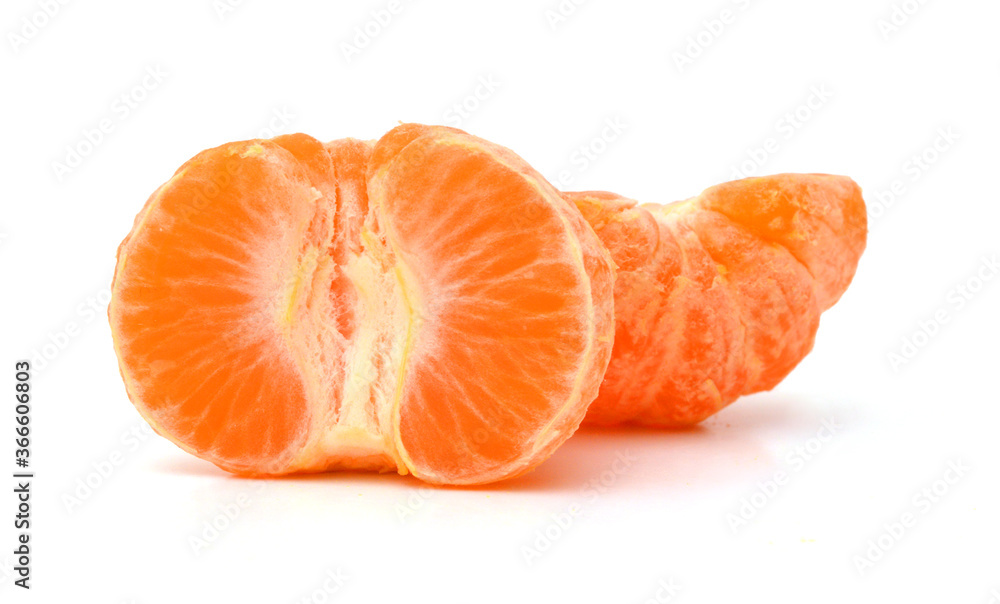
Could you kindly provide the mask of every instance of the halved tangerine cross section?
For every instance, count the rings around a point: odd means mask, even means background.
[[[596,393],[610,356],[613,337],[613,271],[610,257],[581,215],[554,188],[511,151],[452,129],[403,125],[374,144],[350,139],[324,144],[303,134],[224,145],[195,156],[150,198],[120,249],[109,315],[123,377],[132,402],[156,430],[185,449],[232,472],[254,476],[345,469],[395,470],[441,484],[472,484],[500,480],[532,469],[575,431]]]

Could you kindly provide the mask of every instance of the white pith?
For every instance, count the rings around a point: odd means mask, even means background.
[[[362,234],[364,248],[360,255],[351,254],[342,268],[356,292],[354,332],[340,360],[344,368],[343,382],[333,398],[319,394],[309,397],[311,424],[308,439],[291,464],[292,470],[319,471],[333,469],[353,469],[396,470],[403,474],[408,473],[398,451],[393,424],[393,410],[398,394],[398,373],[404,363],[408,335],[412,326],[410,302],[413,296],[404,292],[406,285],[401,281],[399,269],[392,256],[373,233],[367,231]],[[329,367],[305,366],[302,374],[329,372]],[[304,311],[321,315],[325,308],[318,306]],[[321,279],[313,283],[320,288],[329,283]],[[339,407],[334,411],[333,406],[339,397]]]

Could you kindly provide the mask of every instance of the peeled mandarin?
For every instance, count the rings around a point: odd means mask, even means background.
[[[831,307],[848,288],[867,241],[866,208],[859,187],[847,177],[814,174],[785,174],[730,182],[710,188],[695,198],[667,205],[643,204],[606,192],[565,193],[595,229],[618,266],[615,288],[616,338],[612,358],[597,400],[590,408],[586,421],[595,424],[631,423],[667,427],[691,426],[714,414],[743,395],[774,388],[812,349],[821,313]]]
[[[596,394],[610,356],[613,338],[613,266],[607,251],[575,207],[512,151],[455,130],[403,124],[375,143],[347,139],[325,144],[301,134],[227,144],[196,155],[151,196],[120,248],[109,314],[120,369],[132,403],[155,430],[184,449],[231,472],[247,475],[274,475],[342,469],[393,470],[439,484],[482,484],[518,475],[538,465],[575,431]],[[518,228],[516,216],[532,216],[532,229]]]

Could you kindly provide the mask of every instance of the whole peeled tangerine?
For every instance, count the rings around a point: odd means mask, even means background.
[[[514,152],[456,129],[405,123],[374,142],[346,139],[324,144],[304,134],[226,144],[197,154],[151,196],[119,250],[108,314],[123,380],[133,404],[154,429],[182,448],[235,474],[272,475],[345,469],[395,471],[438,484],[480,484],[517,476],[540,464],[584,422],[679,427],[702,421],[744,394],[774,388],[811,350],[822,313],[848,288],[867,240],[866,211],[859,187],[847,177],[790,174],[725,183],[682,203],[644,205],[608,192],[560,193]]]

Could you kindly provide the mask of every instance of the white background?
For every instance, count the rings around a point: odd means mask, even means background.
[[[13,395],[0,410],[0,602],[108,602],[553,602],[914,601],[983,604],[1000,600],[1000,396],[997,389],[1000,279],[986,267],[1000,252],[1000,209],[997,188],[1000,88],[999,4],[987,1],[845,0],[588,1],[555,23],[559,2],[400,0],[401,10],[355,55],[344,48],[388,1],[324,2],[247,0],[221,15],[213,0],[68,2],[46,20],[35,0],[6,0],[0,13],[3,141],[0,151],[3,380],[12,392],[14,360],[48,353],[33,375],[33,590],[13,586]],[[605,188],[645,201],[671,202],[733,177],[733,169],[756,155],[758,174],[798,171],[849,174],[864,187],[871,217],[870,243],[850,291],[823,319],[814,351],[776,391],[745,398],[695,430],[676,434],[632,429],[580,432],[539,469],[520,480],[481,489],[426,489],[409,477],[344,474],[259,482],[233,478],[155,436],[147,436],[119,378],[105,313],[116,248],[148,195],[186,159],[207,147],[262,134],[302,131],[323,139],[377,137],[401,120],[456,125],[514,149],[554,182],[566,170],[565,189]],[[68,175],[53,167],[106,118],[111,129]],[[224,509],[237,516],[197,553],[190,538],[205,538],[206,523],[225,524]],[[625,125],[614,141],[599,143],[607,119]],[[907,512],[914,518],[897,538],[883,534]],[[819,440],[825,419],[838,425],[831,439]],[[474,109],[460,121],[450,109],[458,102]],[[767,484],[781,472],[788,479],[774,490]],[[602,152],[582,161],[582,144]],[[883,195],[898,180],[895,201]],[[948,464],[967,466],[959,478]]]

